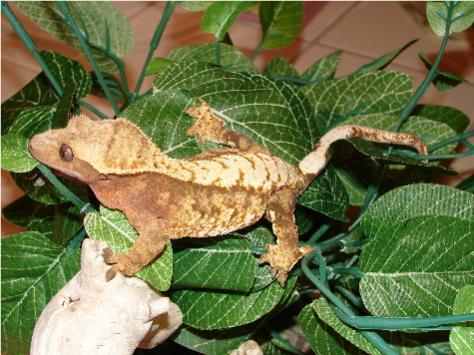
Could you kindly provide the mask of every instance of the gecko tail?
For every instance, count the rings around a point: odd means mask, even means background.
[[[329,131],[321,138],[319,142],[309,154],[301,160],[298,166],[300,170],[303,174],[314,178],[320,174],[327,164],[330,158],[330,153],[329,149],[331,144],[336,141],[344,139],[348,139],[357,137],[371,142],[401,145],[412,147],[416,149],[420,155],[424,155],[428,154],[428,149],[421,139],[413,135],[402,133],[385,131],[377,129],[355,125],[342,125],[334,128]]]

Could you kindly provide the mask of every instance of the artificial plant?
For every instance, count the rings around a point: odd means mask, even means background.
[[[28,140],[33,134],[65,125],[69,115],[87,109],[101,119],[108,117],[83,99],[88,95],[106,96],[116,115],[124,117],[141,127],[164,152],[176,158],[191,156],[209,148],[186,136],[191,120],[184,112],[199,97],[225,113],[226,124],[293,164],[303,157],[326,131],[344,122],[420,135],[431,150],[427,157],[399,148],[378,146],[355,139],[336,145],[333,161],[300,198],[296,216],[301,240],[317,249],[296,269],[284,288],[274,281],[267,266],[257,265],[257,257],[274,238],[264,221],[240,233],[199,242],[182,240],[172,243],[156,261],[136,275],[166,294],[182,309],[185,324],[171,340],[155,349],[156,353],[186,349],[208,354],[226,354],[251,337],[260,343],[265,354],[301,353],[309,351],[307,345],[318,354],[470,353],[474,342],[472,287],[474,283],[474,183],[471,177],[455,188],[432,183],[439,175],[453,174],[448,165],[451,159],[474,155],[474,147],[468,140],[474,132],[464,131],[470,121],[465,114],[451,107],[418,103],[431,83],[446,91],[464,79],[438,70],[450,34],[470,27],[474,19],[474,4],[467,2],[427,3],[427,18],[434,32],[443,38],[435,61],[431,63],[421,54],[429,70],[421,85],[414,90],[411,77],[404,73],[384,70],[412,42],[380,57],[344,77],[334,77],[342,53],[338,51],[319,59],[301,75],[283,57],[274,58],[261,73],[252,62],[260,51],[285,46],[292,42],[300,30],[303,11],[302,2],[166,2],[136,86],[130,90],[122,57],[133,49],[133,36],[127,21],[112,4],[101,2],[58,2],[17,2],[16,6],[51,35],[70,44],[85,56],[93,69],[90,73],[77,62],[53,52],[39,51],[6,2],[2,2],[2,12],[44,71],[2,104],[2,165],[27,194],[4,209],[4,217],[27,230],[2,239],[2,352],[6,354],[26,354],[36,319],[49,300],[79,269],[80,244],[84,237],[104,240],[119,252],[130,246],[137,234],[121,213],[101,207],[84,186],[63,180],[29,156]],[[174,49],[166,58],[152,58],[177,5],[191,11],[204,11],[201,29],[216,36],[214,42]],[[249,59],[232,44],[228,31],[241,12],[258,6],[263,38]],[[141,87],[146,74],[157,77],[148,91]]]

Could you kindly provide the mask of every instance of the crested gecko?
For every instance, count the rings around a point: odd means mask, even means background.
[[[268,219],[277,238],[277,244],[267,246],[267,252],[260,256],[260,263],[269,263],[273,274],[281,284],[285,283],[289,272],[300,259],[313,249],[308,246],[299,246],[297,230],[294,217],[294,211],[297,198],[324,168],[330,159],[329,148],[334,141],[354,137],[359,137],[374,142],[404,145],[416,148],[420,154],[427,154],[427,149],[420,139],[412,135],[385,131],[354,125],[342,125],[328,131],[310,153],[294,166],[282,160],[237,132],[225,129],[223,122],[205,101],[200,100],[200,106],[191,108],[185,111],[196,120],[186,133],[202,141],[212,141],[228,147],[210,151],[188,158],[178,160],[163,154],[160,150],[140,128],[123,118],[99,121],[82,114],[71,118],[65,128],[55,129],[33,136],[29,144],[30,153],[42,163],[70,177],[89,185],[100,202],[109,208],[121,210],[140,236],[127,252],[119,254],[105,253],[106,262],[112,265],[112,278],[115,272],[132,275],[159,255],[169,240],[185,237],[205,237],[222,235],[252,225],[263,217]]]

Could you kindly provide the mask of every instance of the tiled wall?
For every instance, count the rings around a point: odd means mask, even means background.
[[[319,58],[341,48],[345,53],[336,75],[341,76],[349,73],[380,55],[399,47],[414,38],[419,38],[418,42],[397,58],[389,68],[406,72],[413,77],[416,85],[422,80],[426,70],[416,54],[422,50],[430,57],[436,55],[441,39],[434,36],[429,29],[417,23],[409,12],[397,2],[306,2],[305,7],[305,25],[298,39],[285,49],[264,52],[255,62],[261,67],[274,56],[283,55],[291,61],[299,71],[303,71]],[[439,93],[432,87],[422,101],[454,106],[474,118],[474,32],[472,28],[469,34],[449,43],[442,66],[468,79],[471,83],[462,84],[448,93]],[[164,2],[114,2],[128,20],[135,35],[135,50],[124,58],[130,85],[134,85],[148,50],[148,46],[155,27],[161,16]],[[1,58],[2,72],[2,101],[6,100],[35,76],[40,70],[32,55],[26,50],[2,15],[2,54]],[[178,8],[172,17],[155,56],[166,56],[171,49],[187,44],[196,44],[213,40],[212,36],[201,32],[199,28],[200,15]],[[260,30],[257,15],[245,13],[229,31],[234,44],[246,54],[250,54],[259,42]],[[66,45],[56,40],[29,21],[12,5],[15,12],[27,29],[40,49],[53,50],[78,60],[87,66],[83,57]],[[2,171],[2,207],[22,194],[14,185],[8,174]],[[474,157],[453,162],[452,167],[464,176],[474,173]],[[93,102],[105,112],[112,113],[106,102],[98,100]],[[3,234],[10,232],[12,227],[2,222]],[[150,78],[145,81],[144,88],[152,82]],[[469,128],[474,129],[474,120]]]

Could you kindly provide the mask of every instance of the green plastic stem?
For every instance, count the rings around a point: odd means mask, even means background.
[[[71,191],[53,174],[49,168],[42,164],[38,165],[38,169],[56,189],[72,203],[81,211],[81,213],[91,212],[96,211],[90,205],[90,204],[83,201],[76,195]]]
[[[310,244],[317,242],[331,227],[331,225],[329,224],[324,224],[318,228],[310,238],[309,238],[307,243]]]
[[[62,13],[64,22],[70,27],[75,34],[78,40],[87,59],[93,68],[100,85],[102,88],[116,115],[120,115],[120,110],[104,78],[93,57],[89,47],[84,36],[82,32],[77,25],[70,12],[68,5],[63,1],[58,1],[57,3],[58,7]]]
[[[429,147],[429,152],[431,153],[447,145],[458,142],[463,141],[468,138],[474,137],[474,130],[470,130],[460,134],[453,136],[435,144]]]
[[[76,234],[69,242],[66,248],[70,251],[74,250],[79,247],[79,246],[84,238],[85,238],[86,232],[84,228],[81,228]]]
[[[96,108],[83,100],[79,100],[79,105],[83,107],[88,109],[102,119],[106,119],[109,117]]]
[[[161,39],[162,35],[171,16],[174,10],[179,2],[167,2],[165,6],[163,14],[157,27],[150,43],[150,47],[135,88],[133,94],[133,98],[138,97],[139,92],[141,88],[146,72],[146,70],[152,58],[154,52],[158,46]]]
[[[418,318],[404,317],[384,317],[362,316],[349,316],[335,307],[332,311],[345,323],[359,329],[372,329],[389,330],[393,331],[397,330],[416,329],[428,330],[440,327],[461,323],[474,321],[474,313],[457,315]]]
[[[354,317],[355,316],[351,309],[335,295],[332,292],[321,280],[312,273],[308,265],[309,263],[315,255],[315,252],[306,256],[303,260],[301,264],[302,269],[306,277],[320,290],[321,294],[346,315]],[[385,341],[382,337],[375,332],[361,330],[360,333],[375,347],[383,354],[388,355],[395,355],[398,353],[392,349]]]
[[[363,306],[363,304],[361,298],[355,295],[350,291],[343,287],[339,285],[337,285],[336,284],[335,289],[340,292],[340,294],[348,300],[352,304],[358,308],[362,308]]]
[[[40,65],[43,71],[47,77],[57,94],[60,98],[63,94],[63,89],[59,82],[57,81],[39,52],[38,51],[33,41],[27,32],[11,10],[7,2],[2,0],[1,5],[2,11],[5,15],[16,33],[20,38],[24,44],[31,52]]]

